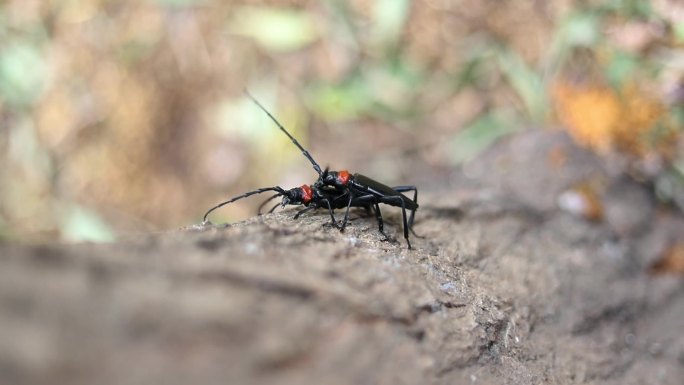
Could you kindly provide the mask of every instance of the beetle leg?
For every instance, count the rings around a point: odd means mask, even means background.
[[[387,196],[385,197],[378,198],[378,203],[386,203],[395,206],[400,206],[402,210],[403,228],[404,237],[407,243],[409,249],[413,249],[412,248],[409,238],[409,227],[407,219],[405,203],[401,196]]]
[[[378,223],[378,227],[379,231],[384,237],[384,241],[388,241],[390,240],[388,236],[384,231],[384,225],[383,220],[379,206],[380,205],[376,202],[374,205],[374,209],[376,217],[376,219]]]
[[[331,218],[331,224],[336,228],[342,230],[339,225],[338,225],[334,215],[334,210],[333,210],[331,202],[326,198],[324,198],[323,201],[327,204],[329,212],[329,214]]]
[[[317,208],[317,206],[312,205],[307,207],[306,207],[297,211],[297,212],[293,218],[293,219],[297,220],[300,215]]]
[[[349,193],[349,197],[344,217],[343,221],[340,228],[340,231],[343,232],[345,228],[348,221],[348,217],[352,201],[354,198],[353,193],[352,195],[350,190]]]
[[[397,186],[392,188],[399,193],[413,191],[414,193],[413,199],[412,199],[414,203],[418,204],[417,199],[418,195],[418,191],[416,186]],[[419,238],[425,238],[425,236],[417,235],[413,229],[413,225],[416,208],[411,211],[410,217],[408,221],[409,231],[415,236]]]

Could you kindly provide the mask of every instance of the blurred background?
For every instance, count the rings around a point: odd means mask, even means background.
[[[682,139],[684,87],[684,4],[674,0],[550,0],[471,1],[426,0],[324,1],[194,0],[9,0],[0,2],[0,241],[107,241],[139,232],[171,229],[200,222],[205,210],[219,201],[255,188],[278,185],[288,188],[315,181],[316,176],[307,160],[243,93],[246,88],[306,146],[321,165],[363,173],[389,184],[417,184],[422,191],[449,190],[455,169],[501,137],[524,130],[567,130],[577,143],[604,156],[621,156],[626,172],[650,186],[660,201],[684,208],[684,146]],[[239,220],[254,215],[257,197],[215,213],[212,222]]]

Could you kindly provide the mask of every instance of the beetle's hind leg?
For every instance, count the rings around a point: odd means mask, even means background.
[[[418,198],[418,191],[416,186],[396,186],[392,188],[399,193],[414,191],[413,199],[412,199],[414,203],[418,204],[417,200]],[[416,234],[413,228],[414,218],[416,209],[412,209],[408,223],[409,231],[417,238],[425,239],[427,237]]]
[[[377,203],[385,203],[394,206],[401,207],[402,211],[403,229],[403,234],[408,246],[408,249],[412,249],[412,247],[409,238],[409,223],[407,219],[406,209],[404,199],[399,196],[385,196],[387,197],[378,198]]]

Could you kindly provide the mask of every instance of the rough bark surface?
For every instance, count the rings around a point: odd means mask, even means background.
[[[646,191],[620,179],[605,206],[611,210],[604,223],[592,223],[555,209],[555,198],[562,189],[593,175],[615,180],[591,155],[573,147],[563,135],[534,132],[501,143],[453,177],[451,187],[438,194],[422,194],[414,230],[425,238],[412,237],[414,249],[408,251],[402,237],[398,210],[384,209],[388,232],[398,238],[398,242],[382,242],[373,216],[354,210],[349,228],[343,233],[324,225],[330,220],[323,211],[292,220],[292,211],[263,216],[228,226],[194,228],[105,245],[0,246],[0,382],[4,384],[188,384],[192,383],[223,384],[538,384],[681,384],[684,373],[684,288],[681,278],[649,275],[648,268],[668,243],[681,236],[682,218],[655,210]],[[564,152],[563,165],[547,161],[548,151]]]

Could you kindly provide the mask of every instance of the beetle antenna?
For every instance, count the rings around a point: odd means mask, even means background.
[[[245,89],[244,92],[259,108],[267,114],[274,123],[278,126],[281,131],[285,133],[296,146],[300,149],[303,154],[312,164],[314,169],[320,176],[323,173],[320,167],[310,154],[278,121],[265,107],[261,105],[257,99],[255,98]]]
[[[281,207],[281,204],[277,204],[271,208],[268,212],[269,214],[274,212],[280,205]]]
[[[263,202],[262,202],[258,208],[258,212],[257,210],[258,215],[260,215],[262,214],[262,210],[269,202],[278,197],[284,195],[281,193],[276,193],[278,194],[273,195]]]
[[[206,222],[209,214],[213,211],[225,205],[232,203],[236,201],[253,195],[258,194],[269,191],[274,191],[278,193],[276,196],[280,195],[285,194],[285,190],[278,186],[272,187],[262,188],[252,191],[243,194],[232,198],[215,206],[210,209],[204,214],[203,221]],[[272,200],[275,196],[271,198]]]

